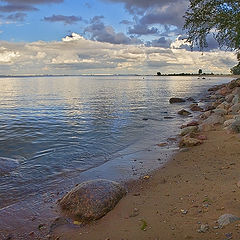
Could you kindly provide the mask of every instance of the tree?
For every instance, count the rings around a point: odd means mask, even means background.
[[[240,75],[240,62],[239,64],[235,66],[232,68],[231,69],[231,73],[235,75]]]
[[[190,4],[188,9],[185,14],[185,23],[184,28],[187,32],[188,36],[187,41],[191,43],[191,47],[196,44],[201,50],[207,46],[207,36],[212,33],[214,37],[219,44],[220,47],[226,46],[228,49],[237,50],[239,51],[240,47],[240,1],[226,0],[190,0]]]
[[[161,72],[157,72],[157,75],[160,76],[161,76]]]
[[[199,69],[198,73],[199,73],[200,76],[203,72],[202,69]]]

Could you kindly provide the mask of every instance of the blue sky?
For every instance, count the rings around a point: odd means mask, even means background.
[[[186,36],[182,29],[184,21],[183,17],[188,5],[188,0],[93,0],[89,1],[65,0],[0,0],[0,69],[3,74],[53,74],[57,72],[64,74],[79,74],[130,73],[155,74],[156,71],[166,72],[197,72],[198,68],[203,68],[206,72],[229,73],[229,69],[236,63],[236,55],[232,52],[224,52],[218,49],[217,43],[210,37],[209,42],[209,47],[204,54],[196,50],[191,53],[189,45],[185,42]]]

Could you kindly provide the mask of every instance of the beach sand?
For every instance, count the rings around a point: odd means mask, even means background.
[[[216,222],[221,215],[228,213],[235,215],[240,216],[240,188],[236,185],[240,179],[240,137],[236,134],[228,134],[219,127],[219,130],[204,133],[208,139],[201,145],[184,150],[176,154],[173,159],[162,168],[151,174],[149,179],[142,179],[129,185],[129,193],[118,204],[114,209],[101,219],[95,222],[85,226],[61,225],[55,228],[51,235],[51,239],[70,240],[121,240],[150,239],[154,240],[191,239],[240,239],[240,221],[235,222],[226,226],[221,229],[217,228],[218,224]],[[198,233],[201,224],[209,224],[209,229],[204,233]]]

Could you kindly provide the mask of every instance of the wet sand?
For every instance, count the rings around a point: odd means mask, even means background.
[[[52,234],[52,239],[71,240],[83,239],[90,240],[118,240],[150,239],[155,240],[180,239],[230,239],[225,236],[232,236],[232,239],[240,239],[240,222],[235,222],[221,229],[216,228],[217,224],[216,221],[222,214],[229,213],[235,215],[240,216],[240,190],[236,183],[240,180],[240,135],[228,134],[223,130],[219,129],[215,131],[204,133],[208,138],[202,145],[187,149],[182,152],[177,153],[175,157],[161,169],[154,172],[149,179],[143,179],[130,185],[129,192],[126,197],[121,200],[114,210],[110,212],[103,218],[89,225],[85,226],[62,225],[55,228]],[[209,224],[209,230],[205,233],[200,233],[196,230],[200,229],[201,224]]]

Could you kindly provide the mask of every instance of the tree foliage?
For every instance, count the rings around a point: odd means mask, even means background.
[[[185,14],[185,22],[184,29],[187,30],[188,38],[187,40],[191,43],[191,46],[196,45],[202,50],[203,48],[207,47],[207,36],[212,33],[220,47],[226,46],[229,49],[236,50],[240,50],[240,0],[235,1],[231,0],[190,0],[190,4],[188,9]]]

